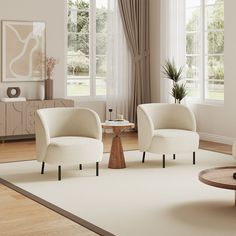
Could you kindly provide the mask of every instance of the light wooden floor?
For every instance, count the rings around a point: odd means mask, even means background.
[[[80,235],[91,236],[96,234],[73,222],[37,203],[10,189],[0,184],[0,236],[11,236],[15,235],[19,236],[42,235],[68,235],[66,236]],[[6,162],[35,159],[35,143],[32,139],[28,141],[21,141],[7,142],[3,144],[0,144],[0,163]],[[122,135],[122,139],[124,150],[131,150],[138,149],[137,133],[126,133]],[[203,141],[200,141],[200,148],[231,154],[231,146],[227,145]],[[109,152],[111,144],[112,136],[111,134],[104,134],[104,148],[105,152]]]

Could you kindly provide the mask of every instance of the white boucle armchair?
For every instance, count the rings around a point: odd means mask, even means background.
[[[103,153],[102,132],[101,124],[98,114],[91,110],[86,108],[47,108],[43,109],[37,110],[35,119],[36,137],[36,156],[38,161],[43,163],[42,164],[41,174],[43,174],[45,163],[56,165],[58,166],[58,180],[61,180],[61,165],[69,165],[80,164],[80,169],[82,169],[82,164],[91,163],[96,162],[96,173],[97,177],[99,173],[99,162],[101,161]]]
[[[193,164],[195,164],[195,152],[199,146],[199,136],[196,130],[196,124],[195,117],[193,113],[190,109],[183,105],[177,104],[155,103],[151,103],[149,104],[145,104],[139,105],[137,110],[138,122],[138,132],[139,148],[143,153],[143,157],[142,161],[144,164],[145,158],[145,153],[147,152],[161,154],[163,155],[163,168],[165,168],[165,154],[173,154],[173,159],[176,159],[176,154],[180,153],[193,152]]]

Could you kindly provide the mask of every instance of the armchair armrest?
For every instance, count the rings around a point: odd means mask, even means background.
[[[85,108],[81,108],[81,109],[78,119],[81,121],[77,122],[83,124],[82,126],[80,125],[79,129],[81,134],[86,136],[100,140],[102,140],[102,128],[100,119],[97,113],[92,110]],[[86,121],[86,122],[83,121],[87,120]]]
[[[196,121],[195,117],[193,113],[187,106],[181,105],[176,105],[174,111],[175,109],[173,116],[175,113],[175,122],[177,126],[177,128],[182,129],[188,130],[196,132]],[[174,121],[173,122],[174,124]]]
[[[49,146],[50,140],[49,131],[45,128],[45,124],[44,123],[43,118],[40,114],[39,111],[36,111],[35,120],[35,124],[36,142],[36,158],[38,161],[42,161],[44,160],[47,148],[48,144]]]
[[[143,109],[142,105],[139,105],[137,109],[138,125],[138,133],[139,147],[140,151],[147,151],[150,146],[152,138],[154,134],[154,125],[152,120],[145,110]]]

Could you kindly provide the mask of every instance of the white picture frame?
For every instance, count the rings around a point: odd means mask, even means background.
[[[8,82],[31,81],[41,81],[45,80],[45,69],[46,41],[46,26],[45,22],[41,22],[37,21],[33,22],[27,21],[2,21],[2,82]]]

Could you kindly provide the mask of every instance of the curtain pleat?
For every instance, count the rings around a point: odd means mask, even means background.
[[[132,58],[132,63],[131,100],[129,112],[129,120],[132,122],[137,123],[137,107],[139,104],[148,103],[151,101],[150,76],[150,57],[149,34],[149,0],[118,0],[122,21],[128,45],[131,52]]]
[[[110,119],[111,114],[111,119],[116,119],[119,114],[122,114],[127,121],[129,118],[129,106],[131,99],[131,75],[132,65],[131,58],[132,58],[125,35],[117,0],[108,0],[108,13],[107,20],[108,26],[107,49],[107,59],[108,63],[107,70],[107,85],[106,108],[106,119]],[[109,109],[112,109],[112,113],[110,114]]]

